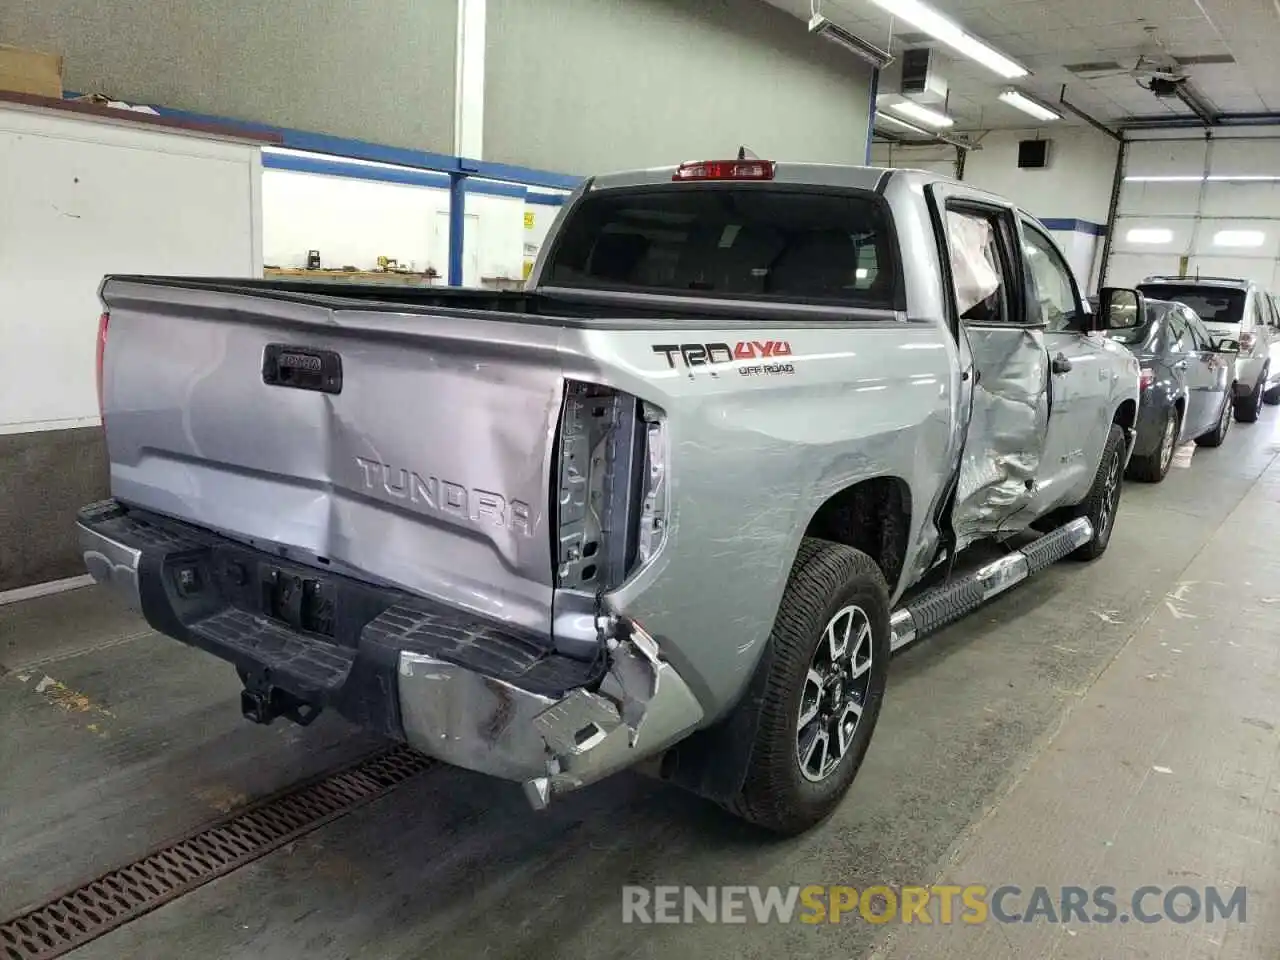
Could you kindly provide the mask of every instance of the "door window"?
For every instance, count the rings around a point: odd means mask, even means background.
[[[996,215],[949,208],[946,213],[948,251],[957,315],[961,321],[980,323],[1011,323],[1008,285],[1000,250],[1000,225]]]
[[[1191,349],[1201,352],[1211,351],[1212,347],[1209,335],[1197,316],[1189,309],[1183,314],[1191,340]]]
[[[1186,320],[1180,310],[1172,309],[1167,316],[1169,352],[1177,354],[1185,353],[1193,348]]]
[[[1049,332],[1060,332],[1073,329],[1081,314],[1076,288],[1070,269],[1050,239],[1038,229],[1024,220],[1023,229],[1025,241],[1024,252],[1028,266],[1032,285],[1032,320],[1045,323]]]

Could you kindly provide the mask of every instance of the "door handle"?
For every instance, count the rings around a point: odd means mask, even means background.
[[[1060,353],[1052,359],[1051,365],[1051,369],[1054,374],[1060,374],[1068,372],[1072,369],[1072,363],[1064,354]]]

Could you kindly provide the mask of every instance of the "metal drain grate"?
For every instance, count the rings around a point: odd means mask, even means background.
[[[398,746],[360,760],[353,765],[262,800],[241,811],[69,891],[0,924],[0,957],[4,960],[50,960],[108,932],[205,883],[238,868],[319,827],[379,797],[431,766],[432,760],[406,747]]]

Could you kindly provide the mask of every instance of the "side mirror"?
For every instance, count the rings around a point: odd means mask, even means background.
[[[1142,293],[1135,289],[1127,288],[1107,287],[1100,290],[1098,296],[1098,309],[1093,319],[1093,330],[1110,330],[1131,329],[1139,326],[1144,322],[1145,312],[1145,299]]]
[[[1221,353],[1238,353],[1240,349],[1240,345],[1238,340],[1230,338],[1224,338],[1212,341],[1213,351]]]

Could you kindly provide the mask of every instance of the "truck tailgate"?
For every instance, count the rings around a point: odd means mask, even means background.
[[[540,632],[550,630],[553,586],[548,512],[552,451],[563,392],[557,327],[455,315],[423,316],[342,300],[245,293],[109,278],[102,291],[110,316],[103,366],[103,397],[113,496],[124,502],[204,527],[312,564],[400,587]]]

